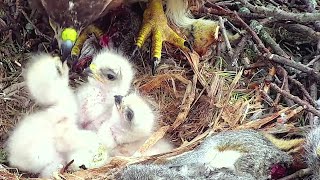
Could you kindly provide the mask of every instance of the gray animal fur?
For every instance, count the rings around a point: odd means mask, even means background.
[[[220,133],[206,138],[199,147],[191,151],[187,152],[168,160],[167,164],[161,165],[133,165],[126,168],[122,171],[119,179],[135,179],[139,180],[150,179],[200,179],[198,180],[207,179],[217,180],[220,179],[232,179],[237,180],[248,179],[246,180],[255,179],[270,179],[270,170],[273,164],[280,164],[286,167],[292,164],[292,157],[277,148],[259,132],[251,130],[241,130],[239,131],[229,131]],[[241,150],[242,156],[234,163],[235,170],[223,168],[216,168],[210,167],[210,159],[204,157],[204,154],[213,149],[217,149],[220,147],[231,147],[233,146],[238,148],[234,150]]]
[[[242,151],[245,152],[235,163],[235,170],[238,172],[248,173],[252,174],[255,178],[262,179],[268,179],[270,174],[270,169],[273,164],[281,164],[287,166],[289,166],[293,161],[291,156],[277,148],[259,132],[252,130],[241,130],[239,131],[229,131],[223,132],[213,136],[208,137],[200,146],[193,151],[188,152],[181,155],[169,161],[169,164],[176,165],[183,165],[193,163],[209,163],[211,159],[204,159],[203,154],[207,153],[207,151],[214,148],[216,149],[222,146],[230,146],[235,145],[241,148]]]
[[[227,180],[225,179],[232,180],[256,180],[249,174],[244,173],[240,174],[237,174],[233,171],[225,168],[221,169],[210,169],[204,165],[196,164],[191,164],[177,167],[170,167],[163,165],[131,165],[124,169],[121,173],[116,179],[123,180],[165,180],[169,179],[182,180]]]
[[[306,138],[306,142],[305,146],[307,163],[313,174],[312,179],[313,180],[319,180],[320,178],[320,158],[318,153],[317,155],[317,149],[319,152],[320,144],[320,127],[316,127],[316,128],[310,131]]]

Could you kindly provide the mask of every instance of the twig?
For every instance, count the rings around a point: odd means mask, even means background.
[[[269,123],[279,116],[283,113],[285,113],[291,108],[287,107],[277,112],[273,113],[272,113],[268,115],[264,118],[255,120],[253,121],[249,121],[248,123],[244,124],[241,125],[235,128],[236,129],[251,129],[251,128],[255,129],[259,129],[263,126]]]
[[[283,90],[275,84],[274,83],[270,83],[270,87],[277,92],[281,93],[283,96],[288,98],[292,100],[302,106],[308,111],[318,116],[320,116],[320,112],[307,102],[305,101],[304,101],[298,97],[293,95],[288,92]]]
[[[240,55],[244,50],[245,45],[246,47],[247,41],[249,37],[250,36],[246,35],[244,36],[243,36],[235,49],[235,50],[232,57],[233,63],[234,64],[238,64],[238,60]],[[246,65],[248,65],[247,63]]]
[[[242,4],[250,10],[256,13],[263,14],[267,16],[267,17],[271,17],[278,20],[290,20],[295,21],[301,23],[308,23],[312,22],[319,21],[320,17],[320,13],[293,13],[284,11],[276,7],[270,8],[265,7],[261,6],[255,6],[251,4],[246,0],[239,0]]]
[[[309,62],[306,66],[308,67],[312,66],[320,59],[320,55],[317,55],[316,57]],[[317,69],[316,72],[318,72]]]
[[[309,93],[302,84],[298,81],[289,76],[290,77],[288,77],[291,82],[295,84],[299,87],[303,94],[303,96],[305,96],[307,100],[308,100],[310,104],[316,107],[317,105],[313,98],[311,97]]]
[[[309,82],[311,83],[310,88],[310,95],[313,100],[317,100],[318,98],[318,89],[317,85],[318,86],[316,82],[314,81]],[[315,125],[314,119],[314,115],[312,114],[311,114],[307,117],[309,117],[309,124],[311,125]],[[315,71],[319,72],[320,68],[320,62],[318,61],[315,62],[313,68],[314,66]]]
[[[229,56],[230,60],[233,56],[233,51],[227,35],[227,34],[224,24],[225,20],[221,18],[223,17],[219,16],[218,19],[219,17],[219,21],[220,29],[222,33],[226,47],[227,47],[227,52]]]
[[[269,53],[269,51],[265,46],[261,40],[251,27],[241,19],[237,13],[238,12],[234,12],[234,15],[237,20],[242,24],[246,31],[250,33],[258,47],[262,52]]]
[[[270,46],[275,53],[279,55],[284,57],[289,58],[289,57],[285,51],[281,48],[279,44],[275,42],[275,41],[264,28],[262,24],[255,20],[252,20],[250,24],[250,28],[251,26],[255,32],[260,35],[260,37],[266,44]]]
[[[272,105],[276,104],[272,99],[265,91],[261,90],[259,92],[269,106],[274,106]]]
[[[264,57],[277,63],[283,64],[294,68],[306,73],[309,75],[313,76],[319,83],[320,81],[320,76],[319,72],[317,72],[312,68],[308,67],[304,65],[288,59],[275,54],[266,53],[265,52]]]
[[[283,83],[281,89],[282,89],[288,92],[290,91],[289,89],[288,78],[288,74],[287,72],[283,67],[279,66],[277,68],[278,71],[276,72],[280,72],[281,76],[282,74],[283,79]],[[287,98],[284,98],[288,106],[293,106],[294,104],[295,103],[291,100]],[[278,93],[276,98],[275,103],[278,104],[280,100],[281,94],[282,93]]]
[[[257,63],[253,63],[248,65],[244,65],[244,70],[254,69],[267,66],[269,65],[265,62],[255,62]]]
[[[20,12],[23,14],[26,19],[32,26],[38,34],[39,35],[43,37],[49,41],[51,41],[51,38],[48,36],[42,33],[34,24],[30,19],[26,13],[25,14],[24,10],[21,9]]]
[[[204,5],[207,7],[201,8],[199,10],[200,12],[208,14],[213,14],[223,16],[230,16],[234,13],[232,11],[225,9],[215,3],[216,4],[210,3],[212,2],[208,2]],[[253,13],[249,13],[241,12],[243,13],[239,13],[239,16],[243,18],[254,19],[256,19],[265,18],[266,16],[262,14]],[[210,8],[207,8],[208,7]]]
[[[241,32],[241,30],[233,25],[228,19],[225,19],[225,23],[233,30],[240,35],[241,34],[244,32]]]
[[[15,3],[15,9],[16,7],[14,15],[14,18],[16,21],[19,15],[19,13],[22,9],[21,5],[20,0],[16,0]]]
[[[302,3],[303,1],[306,5],[307,9],[308,12],[312,13],[316,12],[316,10],[317,2],[314,0],[302,0]],[[320,29],[320,21],[316,21],[315,23],[314,21],[314,25],[316,28],[318,32]]]

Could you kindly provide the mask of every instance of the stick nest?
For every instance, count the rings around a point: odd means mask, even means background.
[[[177,148],[169,153],[150,157],[132,158],[114,158],[111,163],[101,168],[79,171],[72,174],[65,173],[62,176],[68,179],[84,178],[91,179],[111,178],[120,168],[132,163],[143,162],[160,162],[170,157],[192,149],[198,145],[208,134],[234,129],[251,129],[264,130],[282,137],[295,137],[303,135],[309,125],[317,124],[317,118],[320,114],[317,103],[317,83],[320,79],[319,66],[320,51],[319,20],[319,13],[315,13],[319,5],[299,2],[293,4],[288,1],[260,1],[256,4],[245,0],[235,2],[227,1],[218,1],[214,3],[198,1],[190,1],[192,13],[197,17],[205,17],[220,22],[221,31],[218,42],[207,50],[206,54],[201,57],[196,53],[184,53],[168,44],[164,44],[162,59],[163,63],[159,68],[156,76],[150,76],[151,69],[148,63],[150,42],[136,55],[132,59],[137,70],[137,76],[133,84],[143,94],[153,99],[160,112],[159,129],[140,149],[141,153],[165,136],[170,139]],[[8,1],[0,2],[0,104],[0,139],[2,149],[10,132],[23,116],[38,109],[28,94],[23,78],[24,66],[31,52],[42,51],[57,53],[57,48],[53,45],[53,33],[48,24],[47,20],[36,12],[32,11],[26,1]],[[108,33],[115,29],[117,33],[112,34],[113,45],[129,55],[142,18],[142,11],[122,7],[121,11],[125,11],[127,16],[119,16],[103,19],[102,24],[109,24],[104,29]],[[3,165],[0,176],[12,179],[19,177],[32,177],[33,175],[23,173],[6,166],[5,152],[1,151],[0,161]],[[71,86],[76,87],[84,81],[83,76],[75,73],[71,75]],[[234,41],[226,32],[238,33],[238,38]],[[303,160],[296,156],[301,165],[296,169],[301,169],[305,167]],[[300,151],[290,152],[295,156]],[[270,5],[278,8],[270,8]]]

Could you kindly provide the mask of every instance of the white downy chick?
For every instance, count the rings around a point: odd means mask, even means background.
[[[46,111],[42,111],[27,116],[18,124],[9,138],[7,144],[8,159],[10,166],[18,168],[20,170],[27,171],[33,173],[40,173],[40,176],[45,177],[50,177],[52,172],[59,170],[63,166],[64,162],[62,157],[60,155],[56,150],[55,145],[54,134],[52,125],[50,121],[53,121],[54,114],[49,113]]]
[[[34,173],[41,173],[41,176],[46,177],[50,176],[52,172],[59,169],[63,164],[65,162],[57,150],[56,145],[64,152],[65,148],[64,141],[60,141],[61,133],[64,133],[66,129],[69,129],[70,125],[75,125],[77,116],[77,106],[74,94],[68,86],[68,68],[66,64],[62,64],[58,59],[46,54],[40,54],[33,57],[31,62],[28,67],[26,77],[26,82],[31,94],[36,100],[38,102],[44,105],[51,105],[48,109],[28,115],[23,119],[20,122],[12,133],[8,140],[7,149],[9,154],[8,158],[10,165],[18,168],[21,170],[28,171]]]
[[[9,154],[8,159],[10,165],[24,171],[35,173],[40,173],[40,177],[51,177],[53,173],[58,171],[65,165],[72,160],[74,160],[70,167],[70,170],[77,170],[81,167],[92,168],[100,167],[107,163],[109,158],[107,149],[101,144],[96,133],[85,130],[79,130],[76,125],[70,122],[67,118],[57,114],[60,113],[53,108],[48,110],[35,113],[25,117],[13,132],[8,141],[7,150]],[[60,119],[60,122],[56,122]]]
[[[154,131],[157,121],[155,113],[145,100],[141,96],[136,93],[131,93],[126,96],[115,96],[115,105],[112,112],[112,118],[108,121],[104,122],[98,132],[99,136],[109,148],[114,148],[112,152],[111,151],[111,156],[132,156],[143,144],[152,134]],[[144,155],[151,155],[163,153],[167,152],[173,149],[173,146],[166,139],[162,139],[146,152]],[[111,136],[114,139],[110,139]]]
[[[68,67],[66,63],[62,64],[59,57],[53,57],[49,54],[42,53],[32,56],[27,66],[26,72],[24,77],[29,91],[34,99],[39,103],[43,105],[51,105],[57,103],[57,101],[61,100],[61,95],[63,95],[66,87],[68,86],[69,78],[69,72]]]
[[[82,169],[89,169],[101,167],[109,162],[109,152],[107,148],[102,143],[96,133],[88,130],[80,130],[78,131],[77,131],[73,134],[75,138],[74,137],[73,142],[76,146],[76,149],[68,154],[68,162],[75,161],[70,165],[69,169],[74,171]]]
[[[78,89],[77,93],[77,97],[80,107],[80,118],[78,123],[81,128],[96,131],[104,121],[110,118],[112,110],[114,103],[114,95],[126,95],[130,88],[134,75],[134,71],[129,61],[125,57],[120,54],[108,49],[104,49],[94,57],[92,62],[88,70],[89,75],[88,82]]]
[[[69,69],[66,64],[64,64],[49,55],[39,55],[32,58],[34,59],[27,70],[28,81],[26,86],[31,87],[31,93],[35,99],[43,104],[50,105],[47,109],[28,115],[21,120],[10,136],[7,143],[8,160],[11,166],[16,167],[21,170],[36,173],[40,173],[40,177],[50,177],[67,163],[69,157],[73,156],[73,153],[81,150],[82,159],[89,159],[81,164],[89,164],[88,167],[92,166],[90,158],[96,156],[92,152],[99,154],[99,140],[96,134],[92,132],[96,138],[86,138],[82,139],[83,131],[79,129],[76,123],[78,116],[78,104],[74,93],[67,83],[59,83],[64,81]],[[37,74],[44,72],[37,68],[46,68],[47,75]],[[47,89],[47,94],[41,88]],[[48,89],[44,85],[44,84],[53,89]],[[53,91],[59,92],[59,95],[55,94]],[[50,98],[48,94],[52,95]]]

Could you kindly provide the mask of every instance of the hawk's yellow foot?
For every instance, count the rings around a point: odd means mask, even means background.
[[[103,31],[97,27],[93,25],[90,25],[84,29],[79,36],[76,41],[72,49],[71,54],[71,59],[74,59],[79,57],[80,53],[85,41],[87,40],[90,34],[94,34],[97,39],[101,39],[99,38],[103,35]]]
[[[165,41],[170,43],[184,50],[191,49],[191,45],[187,41],[182,38],[168,26],[167,22],[167,18],[165,14],[163,9],[162,0],[150,0],[147,8],[144,12],[142,26],[139,33],[136,43],[136,48],[134,51],[135,54],[136,50],[141,48],[148,37],[151,36],[152,38],[152,60],[151,64],[152,68],[152,74],[154,75],[158,64],[159,64],[161,56],[162,44]]]

